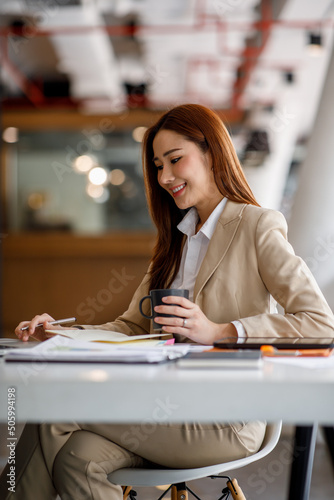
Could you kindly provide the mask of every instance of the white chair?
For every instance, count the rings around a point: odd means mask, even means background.
[[[213,477],[221,474],[227,471],[237,469],[245,466],[266,456],[275,448],[280,436],[282,425],[282,421],[274,424],[268,424],[266,430],[264,440],[259,451],[251,456],[237,460],[211,466],[191,469],[146,468],[126,468],[120,469],[108,475],[108,480],[114,484],[123,485],[124,489],[124,500],[130,495],[131,500],[135,496],[131,488],[134,487],[145,487],[165,485],[171,485],[159,498],[159,500],[171,489],[172,491],[172,500],[188,500],[187,490],[199,500],[201,500],[186,485],[184,482],[207,477]],[[231,480],[228,476],[220,476],[227,478],[227,488],[222,492],[226,494],[219,499],[228,498],[230,492],[233,498],[240,500],[245,499],[243,494],[235,479]]]

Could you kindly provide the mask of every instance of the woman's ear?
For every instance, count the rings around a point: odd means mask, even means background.
[[[212,159],[211,155],[209,151],[208,151],[204,153],[204,156],[205,162],[210,169],[213,170]]]

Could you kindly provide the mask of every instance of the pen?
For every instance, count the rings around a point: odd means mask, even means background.
[[[66,323],[75,322],[76,320],[75,316],[70,318],[68,318],[52,321],[48,323],[51,325],[62,324]],[[21,331],[28,330],[29,326],[27,326],[22,328],[21,327]],[[43,326],[43,323],[40,323],[35,326],[38,327]]]

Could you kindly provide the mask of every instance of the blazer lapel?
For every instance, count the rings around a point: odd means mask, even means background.
[[[228,200],[224,209],[219,219],[214,233],[209,244],[209,246],[197,276],[194,288],[194,303],[196,300],[197,296],[205,285],[223,259],[235,235],[242,217],[242,213],[247,204],[238,203]]]

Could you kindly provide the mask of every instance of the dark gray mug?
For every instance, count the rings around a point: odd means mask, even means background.
[[[140,300],[139,305],[139,309],[141,314],[145,317],[153,320],[153,329],[156,330],[161,331],[162,325],[155,323],[154,319],[158,316],[161,317],[173,317],[173,315],[157,313],[154,309],[156,305],[166,305],[162,300],[163,297],[168,296],[180,296],[184,297],[188,299],[189,297],[189,290],[183,289],[158,289],[150,291],[150,295],[145,296]],[[147,299],[149,299],[151,303],[151,309],[152,313],[150,316],[144,313],[142,309],[142,303]]]

